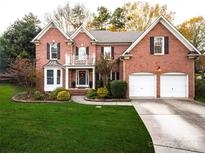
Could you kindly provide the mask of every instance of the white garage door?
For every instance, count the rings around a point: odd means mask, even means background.
[[[177,75],[171,74],[173,75],[161,75],[160,78],[160,93],[161,97],[187,97],[188,86],[187,85],[187,75]]]
[[[151,74],[133,74],[135,75],[130,75],[129,78],[129,93],[130,97],[156,97],[156,79],[155,75]]]

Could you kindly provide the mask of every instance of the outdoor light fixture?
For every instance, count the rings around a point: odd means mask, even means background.
[[[161,70],[160,66],[158,66],[157,71],[157,72],[161,72]]]

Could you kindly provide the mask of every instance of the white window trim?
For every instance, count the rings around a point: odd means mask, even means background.
[[[164,55],[165,53],[164,49],[165,45],[164,37],[162,36],[154,36],[154,55]],[[162,40],[162,53],[155,53],[155,41],[160,38],[161,38]]]
[[[44,91],[52,91],[59,87],[60,87],[64,86],[62,84],[62,68],[56,67],[48,67],[44,68]],[[47,84],[47,70],[53,70],[53,74],[54,82],[53,84]],[[57,70],[60,70],[60,84],[57,84]]]
[[[112,58],[112,47],[110,46],[106,46],[103,48],[103,52],[104,56],[103,54],[105,60],[105,58],[109,60]],[[106,58],[105,52],[105,48],[110,48],[110,57],[108,58]]]
[[[50,43],[50,52],[49,50],[50,56],[50,60],[57,60],[58,58],[58,44],[59,43],[53,42],[57,44],[57,58],[52,58],[52,54],[51,50],[52,46],[53,43]]]
[[[79,47],[78,50],[78,60],[86,60],[87,58],[87,56],[86,53],[87,55],[86,51],[86,47]],[[80,57],[80,50],[82,50],[82,48],[85,52],[85,56],[84,57]]]
[[[87,70],[76,70],[76,87],[89,87],[89,71]],[[79,76],[79,71],[85,71],[86,73],[86,77],[85,81],[88,82],[84,85],[79,85],[79,81],[78,74]]]

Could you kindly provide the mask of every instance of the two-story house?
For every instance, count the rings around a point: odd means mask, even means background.
[[[89,31],[84,26],[80,26],[79,28],[72,32],[65,33],[52,22],[47,25],[32,41],[36,46],[36,68],[38,72],[41,72],[42,76],[39,87],[42,90],[47,91],[51,91],[58,87],[64,87],[72,92],[76,94],[80,94],[91,86],[95,89],[96,81],[100,79],[100,74],[95,69],[96,62],[100,56],[103,56],[109,58],[119,59],[110,74],[110,80],[125,80],[128,84],[128,88],[127,95],[132,98],[139,97],[174,97],[193,98],[195,95],[194,60],[200,53],[187,39],[178,32],[176,28],[163,17],[162,16],[157,19],[143,32],[121,32],[99,31]]]

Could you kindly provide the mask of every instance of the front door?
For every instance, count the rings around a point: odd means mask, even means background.
[[[77,73],[77,85],[75,86],[80,87],[87,87],[88,85],[88,71],[86,70],[78,70]]]

